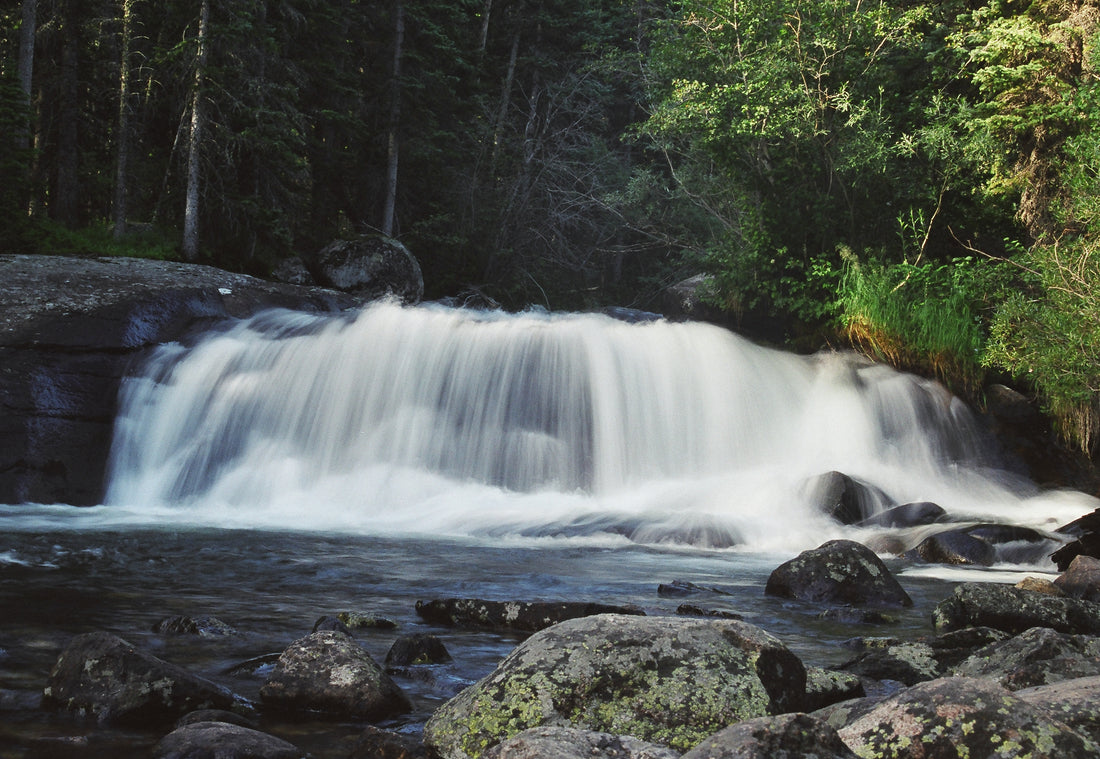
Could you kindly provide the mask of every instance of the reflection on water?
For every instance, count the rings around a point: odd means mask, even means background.
[[[36,705],[47,674],[60,650],[74,634],[96,630],[111,631],[167,660],[186,666],[255,700],[264,674],[226,674],[232,667],[255,656],[279,651],[309,631],[320,616],[349,610],[370,612],[398,622],[398,630],[359,631],[356,638],[380,662],[398,634],[426,631],[437,632],[456,660],[452,666],[428,669],[422,677],[397,679],[413,700],[415,712],[388,725],[415,732],[435,708],[465,685],[486,674],[520,640],[513,636],[432,628],[421,623],[414,612],[416,600],[455,596],[507,600],[581,600],[637,604],[651,614],[672,614],[683,599],[658,597],[657,585],[679,579],[723,589],[731,594],[686,598],[695,605],[732,611],[779,636],[810,665],[837,664],[850,656],[840,643],[853,635],[927,633],[930,606],[949,593],[949,584],[934,578],[901,578],[917,605],[898,614],[899,623],[883,629],[815,620],[818,607],[763,597],[763,586],[771,569],[788,556],[641,547],[580,545],[550,541],[520,543],[376,538],[329,534],[193,528],[120,530],[90,527],[82,509],[71,509],[73,530],[42,530],[39,519],[21,518],[11,506],[3,516],[9,527],[0,540],[0,746],[25,746],[0,750],[3,758],[43,756],[43,743],[25,749],[27,741],[77,735],[92,742],[85,756],[145,756],[160,733],[104,730],[38,711]],[[361,724],[263,725],[320,757],[344,757]],[[151,629],[162,618],[175,615],[213,615],[235,628],[241,635],[221,638],[157,635]],[[58,523],[64,510],[52,510]]]

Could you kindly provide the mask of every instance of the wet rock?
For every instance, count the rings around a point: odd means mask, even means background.
[[[224,722],[196,722],[178,728],[159,741],[152,751],[153,759],[305,759],[307,754],[288,742],[276,737],[250,728]]]
[[[1086,736],[1074,731],[1045,711],[1021,699],[990,680],[979,678],[949,677],[916,685],[882,701],[874,708],[838,731],[843,741],[859,756],[899,759],[957,759],[961,756],[984,757],[1030,757],[1034,759],[1065,759],[1097,756],[1100,746]]]
[[[817,717],[802,712],[782,715],[756,718],[733,725],[705,739],[696,747],[684,755],[682,759],[799,759],[805,757],[820,759],[855,759],[856,755],[842,740],[834,728]]]
[[[228,709],[232,707],[247,708],[246,704],[227,690],[176,665],[169,663],[136,648],[121,638],[105,632],[94,632],[76,636],[60,655],[50,673],[43,695],[43,705],[49,708],[64,710],[91,717],[102,723],[122,725],[144,725],[169,724],[188,712],[206,708]]]
[[[436,664],[443,664],[454,661],[441,640],[436,635],[425,633],[418,633],[399,637],[393,644],[385,657],[385,667],[403,667],[411,665]]]
[[[366,652],[347,635],[333,631],[319,631],[294,642],[282,653],[271,675],[259,691],[265,706],[283,710],[307,710],[326,714],[374,720],[410,711],[412,705],[399,687]]]
[[[812,667],[806,669],[807,678],[806,687],[806,696],[801,708],[806,711],[821,709],[838,702],[864,697],[866,694],[861,679],[854,674]]]
[[[889,508],[868,517],[859,522],[859,526],[902,527],[909,527],[929,525],[938,522],[946,517],[946,511],[937,504],[929,502],[913,502]]]
[[[1021,590],[1061,597],[1068,595],[1050,580],[1046,578],[1026,577],[1017,583],[1014,587]]]
[[[1093,676],[1060,681],[1047,685],[1043,685],[1022,689],[1016,692],[1017,697],[1046,711],[1075,730],[1089,737],[1094,741],[1100,742],[1100,676]]]
[[[1060,572],[1066,571],[1074,558],[1080,555],[1100,559],[1100,507],[1060,528],[1057,532],[1072,536],[1076,538],[1052,553],[1051,558]]]
[[[993,678],[1006,688],[1013,691],[1075,678],[1100,675],[1100,638],[1087,635],[1070,635],[1045,628],[1035,627],[1008,639],[992,643],[976,651],[953,669],[952,674],[960,676]]]
[[[325,631],[333,631],[342,633],[351,636],[352,632],[347,625],[336,617],[328,616],[322,616],[313,624],[312,632]]]
[[[607,613],[637,615],[644,615],[643,611],[635,607],[583,602],[504,602],[475,599],[450,598],[416,602],[416,612],[424,621],[436,625],[469,629],[524,632],[535,632],[566,620]]]
[[[424,284],[419,263],[403,244],[394,239],[376,235],[368,235],[349,240],[336,240],[303,262],[317,284],[372,299],[392,295],[407,303],[418,303],[423,296]]]
[[[928,537],[919,544],[907,555],[925,562],[956,565],[971,565],[990,566],[994,563],[996,555],[995,548],[987,541],[974,536],[963,530],[950,530]]]
[[[708,617],[737,620],[742,619],[741,615],[725,610],[705,608],[690,604],[680,604],[676,610],[676,614],[684,616]]]
[[[239,677],[247,677],[264,676],[272,670],[278,661],[281,653],[270,653],[260,655],[230,666],[224,670],[224,674]]]
[[[389,630],[398,628],[398,624],[393,620],[366,612],[345,611],[337,613],[336,618],[350,629],[354,631],[360,629],[370,629]]]
[[[234,636],[239,634],[237,630],[215,617],[211,616],[190,617],[186,616],[175,616],[162,619],[153,626],[153,632],[164,635],[196,635],[200,637],[215,637]]]
[[[714,587],[702,586],[688,581],[680,580],[675,580],[670,583],[663,583],[658,585],[657,592],[658,596],[665,598],[669,598],[684,597],[707,594],[722,595],[730,595],[730,593]]]
[[[364,731],[358,738],[350,754],[347,759],[430,759],[427,750],[423,743],[411,736],[369,726]]]
[[[808,481],[804,487],[811,503],[817,504],[818,509],[842,524],[849,525],[857,524],[884,509],[891,508],[896,505],[883,491],[873,485],[836,471],[830,471]]]
[[[844,671],[881,681],[895,681],[909,685],[942,677],[978,650],[991,643],[1007,639],[1009,634],[989,628],[971,628],[936,636],[925,636],[909,640],[902,640],[894,638],[877,638],[863,639],[858,643],[865,651],[839,667]]]
[[[572,725],[615,735],[628,735],[683,751],[729,724],[749,718],[797,710],[805,695],[805,669],[797,657],[768,633],[744,622],[663,617],[656,618],[616,615],[602,615],[563,622],[533,635],[501,662],[493,672],[439,708],[424,728],[425,742],[444,759],[479,758],[486,749],[532,727]]]
[[[1015,634],[1033,627],[1047,627],[1064,633],[1100,635],[1100,604],[1082,600],[1052,596],[994,583],[963,583],[955,588],[954,593],[936,606],[932,614],[933,625],[937,631],[946,632],[976,626],[985,626]]]
[[[596,757],[611,759],[679,759],[680,753],[670,749],[625,736],[619,736],[567,727],[539,727],[526,730],[487,750],[482,756],[486,759],[589,759]]]
[[[258,723],[249,717],[225,710],[215,709],[203,709],[187,713],[174,724],[176,728],[201,722],[222,722],[258,730]]]
[[[834,604],[857,606],[892,607],[912,606],[913,602],[876,554],[861,544],[847,540],[833,540],[815,549],[806,551],[774,570],[766,583],[765,593],[774,596]]]
[[[897,617],[874,610],[845,607],[827,609],[816,616],[819,619],[838,622],[846,624],[873,625],[884,625],[895,624],[899,621]]]
[[[1100,559],[1078,554],[1070,563],[1064,573],[1053,581],[1054,585],[1062,592],[1069,597],[1095,602],[1100,602]]]

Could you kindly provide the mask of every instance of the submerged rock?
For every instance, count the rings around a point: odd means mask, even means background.
[[[218,618],[211,616],[190,617],[186,616],[174,616],[162,619],[153,626],[153,632],[165,635],[196,635],[200,637],[221,637],[239,635],[238,631]]]
[[[505,602],[476,599],[452,598],[416,602],[416,612],[426,622],[437,625],[470,629],[524,632],[535,632],[566,620],[608,613],[644,616],[644,612],[636,607],[584,602]]]
[[[918,684],[882,701],[875,707],[838,731],[841,738],[858,756],[879,759],[957,759],[962,756],[981,757],[1030,757],[1034,759],[1071,759],[1097,756],[1100,747],[1088,737],[1073,730],[1041,709],[1016,696],[990,680],[982,678],[951,677]]]
[[[801,712],[776,716],[761,717],[734,724],[715,734],[706,738],[695,748],[683,755],[683,759],[799,759],[811,757],[818,759],[856,759],[855,755],[831,725],[816,717]]]
[[[679,759],[680,753],[673,750],[626,736],[619,736],[567,727],[539,727],[526,730],[487,750],[482,756],[486,759],[589,759],[596,757],[611,759]]]
[[[874,552],[859,543],[848,540],[833,540],[815,549],[806,551],[774,570],[766,583],[765,594],[802,600],[855,606],[904,607],[912,606],[912,600]]]
[[[1100,604],[1025,590],[1006,585],[993,583],[964,583],[956,587],[952,595],[938,604],[933,611],[932,618],[935,629],[944,632],[977,626],[985,626],[1015,634],[1033,627],[1047,627],[1064,633],[1100,635]]]
[[[366,652],[345,634],[333,631],[319,631],[294,642],[280,656],[273,672],[259,691],[265,705],[282,710],[303,710],[373,720],[409,711],[412,705],[400,688]]]
[[[439,708],[424,727],[425,742],[444,759],[478,758],[489,748],[529,728],[541,726],[575,726],[616,735],[628,735],[683,751],[725,726],[749,718],[798,710],[804,698],[806,677],[802,662],[781,643],[758,627],[736,621],[601,615],[563,622],[533,635],[501,662],[493,672]]]
[[[109,633],[95,632],[76,636],[60,655],[50,673],[43,694],[43,705],[48,708],[61,709],[92,717],[102,723],[125,725],[152,725],[172,722],[188,712],[209,708],[228,709],[232,707],[248,708],[244,702],[227,690],[178,666],[162,660]]]
[[[305,759],[308,755],[290,743],[269,734],[235,724],[214,721],[193,723],[178,728],[159,741],[154,748],[152,755],[155,759]]]

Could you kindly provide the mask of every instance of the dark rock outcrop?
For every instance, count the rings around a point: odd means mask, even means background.
[[[324,714],[374,720],[410,711],[411,703],[399,687],[371,657],[346,634],[333,631],[319,631],[292,643],[281,655],[272,673],[259,692],[265,705],[277,710],[302,710]]]
[[[809,499],[823,512],[842,524],[851,525],[860,523],[882,510],[891,508],[896,505],[882,490],[871,484],[837,471],[830,471],[808,481],[804,486]]]
[[[451,598],[416,602],[416,612],[425,622],[446,627],[528,633],[539,631],[562,621],[601,614],[645,615],[643,611],[634,607],[585,602],[530,602],[516,601],[506,602],[464,598]]]
[[[835,729],[817,717],[802,713],[793,713],[782,715],[756,718],[732,725],[712,736],[706,738],[696,747],[684,755],[682,759],[795,759],[801,757],[814,757],[818,759],[855,759],[856,755],[842,740]]]
[[[76,636],[60,655],[50,673],[43,695],[43,706],[95,718],[99,723],[122,725],[143,725],[170,724],[186,713],[205,708],[229,709],[235,706],[239,709],[249,708],[244,702],[227,690],[178,666],[162,660],[109,633],[94,632]]]
[[[963,583],[955,588],[953,594],[939,603],[932,612],[933,625],[937,631],[946,632],[971,627],[984,626],[1015,634],[1033,627],[1047,627],[1060,632],[1074,634],[1100,635],[1100,604],[1070,598],[1054,596],[994,583]]]
[[[995,548],[988,541],[970,534],[964,530],[948,530],[928,537],[919,544],[907,555],[925,562],[958,565],[969,565],[990,566],[994,563],[996,556]]]
[[[946,517],[946,511],[937,504],[929,502],[914,502],[888,508],[868,517],[859,522],[859,526],[904,527],[909,527],[927,525],[940,521]]]
[[[308,755],[290,743],[269,734],[234,724],[214,721],[193,723],[178,728],[159,741],[152,751],[153,759],[305,759]]]
[[[334,241],[315,254],[303,259],[304,267],[317,285],[356,294],[368,299],[374,299],[389,295],[394,296],[407,303],[418,303],[423,296],[424,284],[419,264],[405,246],[396,240],[378,235],[368,235],[351,239]],[[301,270],[293,269],[291,275],[300,278]]]
[[[919,684],[888,698],[838,731],[841,738],[857,755],[899,759],[956,759],[961,756],[984,757],[1030,756],[1034,759],[1073,759],[1097,756],[1100,747],[1088,737],[1073,730],[1044,710],[1018,697],[992,681],[982,678],[950,677]]]
[[[178,339],[192,330],[230,318],[249,316],[263,309],[281,307],[318,312],[333,311],[362,304],[364,298],[325,290],[274,283],[205,266],[127,258],[82,259],[46,256],[0,255],[0,279],[5,289],[0,304],[0,503],[42,502],[87,505],[102,502],[106,466],[120,382],[128,367],[154,345]]]
[[[786,598],[843,605],[884,607],[912,607],[912,600],[874,552],[859,543],[848,540],[833,540],[815,549],[802,552],[799,556],[781,565],[770,575],[765,588],[765,594]]]
[[[533,635],[501,662],[493,672],[440,707],[424,727],[425,742],[444,759],[478,758],[489,748],[529,728],[544,726],[573,726],[616,735],[628,735],[683,751],[727,725],[749,718],[798,710],[804,698],[806,677],[802,662],[774,637],[744,622],[604,615],[563,622]]]

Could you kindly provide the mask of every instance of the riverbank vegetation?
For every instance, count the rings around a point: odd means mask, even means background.
[[[767,317],[794,343],[846,342],[899,366],[937,376],[975,399],[989,378],[1010,378],[1036,393],[1068,438],[1090,453],[1100,437],[1100,115],[1100,4],[1093,0],[950,0],[946,2],[838,0],[457,0],[243,0],[23,0],[0,9],[0,248],[6,251],[142,254],[176,257],[262,274],[288,255],[316,250],[335,237],[372,231],[397,236],[420,258],[431,297],[470,291],[513,307],[533,303],[566,309],[614,303],[657,309],[662,288],[691,274],[709,274],[713,302],[732,312]]]

